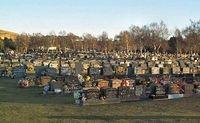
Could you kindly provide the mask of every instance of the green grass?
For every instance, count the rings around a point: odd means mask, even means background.
[[[101,123],[116,122],[120,123],[135,122],[139,123],[142,122],[150,122],[148,123],[162,122],[166,123],[171,122],[171,123],[178,122],[184,123],[195,122],[200,122],[200,97],[185,98],[176,100],[154,101],[142,101],[109,105],[90,106],[86,106],[80,107],[73,104],[73,100],[72,96],[60,95],[54,95],[44,96],[40,95],[42,88],[35,87],[33,88],[22,89],[17,87],[17,83],[15,80],[7,79],[0,79],[0,123],[63,123],[73,122],[78,123],[80,122],[85,123]]]

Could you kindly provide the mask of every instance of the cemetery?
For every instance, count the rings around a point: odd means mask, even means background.
[[[90,53],[80,52],[72,55],[67,61],[64,57],[58,55],[58,57],[54,60],[50,60],[47,58],[39,58],[29,57],[28,59],[19,57],[14,60],[4,59],[1,63],[1,78],[9,77],[16,80],[18,83],[18,87],[23,88],[38,87],[43,88],[42,95],[50,95],[54,94],[61,95],[73,95],[75,105],[91,105],[108,104],[144,100],[154,100],[156,99],[161,100],[181,98],[197,95],[200,93],[200,64],[199,55],[197,54],[190,55],[186,54],[170,55],[172,54],[149,54],[151,53],[137,54],[132,53],[120,57],[114,57],[113,53],[107,54],[97,52],[94,58]],[[107,59],[107,57],[112,57],[114,58]]]
[[[83,0],[26,0],[22,1],[18,0],[1,0],[0,5],[0,118],[0,123],[144,123],[200,123],[200,13],[200,1],[180,0],[171,0],[166,1],[158,0]]]

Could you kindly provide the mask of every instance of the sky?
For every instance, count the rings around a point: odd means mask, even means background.
[[[48,34],[52,31],[55,31],[57,34],[60,30],[64,30],[67,32],[71,32],[80,36],[84,33],[89,33],[95,36],[99,35],[104,31],[108,32],[109,37],[114,37],[115,34],[119,34],[123,30],[128,30],[132,25],[136,25],[140,26],[154,22],[159,22],[162,20],[166,23],[172,33],[175,28],[182,29],[190,24],[190,20],[200,20],[200,0],[0,0],[0,29],[3,29],[20,33],[24,32],[29,33],[36,33],[40,32],[43,34]]]

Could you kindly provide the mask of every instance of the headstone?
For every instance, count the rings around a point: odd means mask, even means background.
[[[156,95],[165,95],[165,91],[162,85],[158,85],[156,89]]]
[[[112,88],[116,88],[116,89],[120,87],[121,85],[122,80],[116,79],[112,79],[111,82],[112,80],[112,85],[111,83]]]
[[[190,73],[197,74],[198,74],[198,68],[196,67],[194,67],[190,69]]]
[[[164,71],[161,73],[165,74],[169,74],[170,72],[170,68],[168,67],[164,67],[162,70]]]
[[[123,99],[124,98],[126,98],[130,96],[130,87],[124,87],[126,86],[122,87],[119,87],[118,92],[119,97]]]
[[[58,62],[56,61],[52,61],[49,63],[50,67],[58,69]]]
[[[172,64],[172,60],[167,60],[166,59],[165,64]]]
[[[124,66],[117,66],[115,71],[117,75],[126,75],[126,67]]]
[[[180,66],[181,68],[186,67],[185,63],[183,62],[185,61],[180,60],[182,61],[179,61]]]
[[[180,74],[181,72],[180,67],[173,67],[172,69],[172,73],[175,74]]]
[[[100,75],[101,71],[100,68],[90,67],[89,70],[89,74],[92,75]]]
[[[118,95],[117,89],[113,88],[108,88],[106,94],[108,98],[116,98]]]
[[[75,73],[76,75],[81,74],[82,74],[82,68],[83,70],[82,62],[76,62],[75,65]]]
[[[113,75],[113,70],[111,66],[109,65],[105,65],[107,66],[103,66],[103,75],[105,76],[109,76]]]
[[[147,64],[146,63],[142,63],[141,65],[140,63],[140,67],[144,68],[142,69],[147,69]]]
[[[184,94],[189,94],[190,96],[193,92],[194,86],[193,84],[185,84],[184,87]]]
[[[172,84],[171,87],[170,91],[172,91],[169,93],[174,94],[179,94],[180,92],[180,88],[178,84]]]
[[[44,66],[48,66],[50,62],[49,60],[45,61],[43,63]]]
[[[75,67],[76,69],[76,62],[80,62],[78,61],[69,60],[70,67],[74,69]]]
[[[99,97],[99,89],[92,87],[90,88],[84,88],[84,92],[86,96],[87,99],[98,99]]]
[[[98,81],[98,87],[100,88],[104,87],[108,87],[109,85],[109,81],[101,79],[99,80]]]
[[[135,67],[134,72],[136,75],[140,75],[145,74],[146,70],[141,67]]]
[[[35,60],[33,64],[35,65],[33,66],[42,66],[42,61],[40,60]]]
[[[154,67],[154,63],[150,61],[146,64],[148,64],[148,67]]]
[[[154,74],[160,74],[160,68],[158,67],[152,67],[151,69],[151,73]]]
[[[190,68],[188,67],[183,67],[183,72],[182,70],[183,74],[189,74],[190,72]]]
[[[40,81],[39,85],[47,85],[49,81],[50,82],[52,78],[53,77],[47,76],[42,76],[40,77]]]
[[[160,64],[162,63],[158,64],[159,69],[160,68],[163,68],[164,66],[164,64]]]
[[[63,82],[59,81],[55,81],[53,80],[49,82],[50,87],[51,91],[55,91],[57,89],[61,89],[62,91],[63,87]]]
[[[141,85],[137,86],[135,86],[135,95],[137,96],[141,96],[143,93],[143,86]]]
[[[121,83],[122,88],[123,87],[126,87],[130,85],[128,84],[130,84],[128,79],[123,79]]]
[[[194,64],[190,62],[188,65],[188,67],[193,68],[194,66]]]
[[[100,91],[100,96],[105,96],[107,98],[116,98],[118,94],[117,91],[117,89],[113,88],[101,88]]]
[[[20,66],[13,68],[12,71],[12,76],[11,74],[12,78],[24,78],[26,75],[26,69],[24,67]]]
[[[66,67],[61,67],[61,75],[65,75],[63,76],[67,75],[71,75],[72,74],[72,70],[71,72],[70,68]]]
[[[132,66],[128,66],[126,75],[128,75],[128,77],[132,77],[134,74],[134,68]]]

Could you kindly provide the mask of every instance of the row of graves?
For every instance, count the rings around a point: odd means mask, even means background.
[[[173,60],[165,60],[149,61],[141,60],[143,61],[134,62],[133,65],[135,68],[134,72],[136,73],[134,74],[154,74],[152,75],[159,74],[166,74],[164,75],[171,74],[199,74],[200,72],[200,66],[199,62],[189,62],[181,60],[177,61],[178,60],[171,61]]]
[[[43,93],[44,95],[51,94],[69,94],[76,90],[79,90],[81,87],[81,85],[79,81],[78,82],[78,77],[73,75],[58,75],[58,70],[55,68],[47,66],[39,66],[35,68],[35,76],[23,78],[19,80],[18,84],[20,88],[28,88],[34,86],[44,87],[43,88]]]
[[[88,74],[94,76],[126,76],[130,78],[139,75],[187,75],[191,74],[189,75],[199,76],[200,72],[200,63],[198,62],[189,62],[181,60],[177,61],[176,59],[175,61],[169,60],[162,61],[160,60],[156,61],[152,61],[138,60],[137,61],[129,60],[123,61],[125,60],[117,60],[119,61],[112,60],[106,61],[108,60],[100,61],[90,61],[84,60],[86,61],[81,61],[75,62],[75,68],[68,68],[71,69],[75,72],[73,73],[84,74]]]
[[[14,59],[12,60],[3,60],[5,61],[1,62],[0,67],[0,77],[9,77],[15,79],[26,77],[27,73],[26,72],[27,67],[26,69],[26,65],[22,64],[23,63],[17,62],[19,61]]]
[[[79,80],[82,84],[81,83],[82,88],[80,90],[74,91],[74,95],[75,103],[79,105],[93,105],[104,104],[117,103],[131,101],[143,100],[156,99],[173,99],[191,96],[196,94],[199,93],[200,89],[200,84],[196,82],[197,83],[188,83],[179,78],[171,78],[168,76],[146,77],[138,77],[130,79],[131,78],[106,78],[98,79],[94,80],[93,78],[89,77],[86,79],[80,75],[79,76]]]
[[[58,75],[58,65],[59,61],[57,60],[47,60],[40,58],[41,59],[32,60],[28,60],[21,58],[23,59],[6,59],[2,61],[1,60],[0,69],[0,73],[1,77],[7,77],[15,79],[18,83],[18,86],[21,88],[26,88],[34,86],[41,86],[43,87],[47,85],[51,85],[49,91],[57,91],[57,92],[61,90],[63,91],[63,87],[67,84],[66,83],[70,85],[66,87],[65,87],[67,91],[65,92],[69,92],[70,90],[74,89],[73,85],[76,85],[74,81],[70,81],[69,83],[69,76],[67,79],[67,76],[64,82],[63,79],[60,79],[68,75],[68,73],[72,74],[70,73],[73,73],[68,71],[71,71],[67,69],[72,67],[68,65],[73,61],[62,61],[61,76],[60,78]],[[74,78],[78,78],[76,77],[71,77]],[[72,89],[69,89],[69,87],[72,88]],[[26,75],[30,74],[29,75],[29,76]],[[53,92],[52,92],[50,93],[55,93]]]
[[[57,70],[58,70],[58,60],[51,60],[37,59],[33,61],[28,61],[25,59],[16,59],[8,60],[9,59],[2,61],[0,65],[0,73],[1,77],[5,76],[13,78],[22,78],[26,76],[28,74],[33,74],[37,73],[37,70],[41,68],[47,67],[49,68],[53,68]],[[64,73],[62,74],[66,73],[65,66],[62,67]],[[63,63],[62,63],[62,64],[66,65]]]
[[[195,68],[196,70],[197,68],[195,75],[198,75],[199,71],[199,65],[198,61],[193,63],[184,61],[185,62],[174,60],[175,61],[169,60],[158,59],[152,60],[152,59],[148,61],[139,59],[141,60],[129,60],[123,61],[125,60],[108,60],[81,60],[83,61],[74,60],[62,61],[61,74],[62,78],[64,78],[64,80],[62,80],[62,86],[59,87],[61,91],[63,91],[67,93],[70,93],[80,88],[80,86],[85,86],[80,84],[80,83],[77,79],[79,75],[87,76],[85,75],[90,76],[91,80],[89,81],[92,82],[92,87],[95,86],[93,82],[97,83],[101,80],[98,79],[106,80],[109,81],[109,80],[114,78],[115,77],[119,79],[123,79],[124,78],[128,79],[133,80],[138,76],[144,77],[145,76],[152,77],[155,75],[168,75],[175,74],[173,75],[184,74],[191,74],[186,72],[185,71],[185,67],[191,69]],[[52,82],[58,81],[58,78],[54,75],[57,75],[58,67],[58,61],[54,61],[48,60],[45,61],[41,59],[41,60],[37,59],[39,60],[34,61],[32,66],[36,67],[33,69],[37,70],[36,68],[37,66],[41,68],[41,66],[45,66],[44,69],[46,70],[39,70],[44,72],[40,74],[36,71],[35,70],[36,75],[36,85],[40,85],[44,86],[46,85],[53,80],[56,80]],[[179,71],[178,73],[177,70],[173,70],[179,67]],[[86,82],[86,88],[91,86],[87,86],[88,82],[87,84]],[[51,71],[55,71],[50,75]],[[51,91],[56,89],[48,89],[51,90]],[[51,70],[47,70],[51,68]],[[86,78],[88,77],[83,77]]]
[[[115,60],[111,59],[107,60],[98,59],[90,60],[86,59],[79,60],[81,59],[61,60],[61,75],[58,76],[59,59],[55,60],[51,60],[37,59],[33,61],[19,60],[15,62],[13,60],[10,66],[10,62],[5,60],[2,67],[9,68],[11,67],[13,78],[24,78],[19,80],[19,87],[25,88],[32,86],[42,86],[44,89],[43,94],[62,93],[73,93],[74,95],[75,103],[81,105],[94,105],[99,104],[118,103],[126,101],[146,100],[151,99],[171,99],[194,95],[196,93],[200,93],[199,75],[200,69],[200,65],[199,61],[191,60],[180,58],[180,59],[164,57],[158,58],[152,56],[148,58],[144,59],[135,59],[127,60],[121,59]],[[33,78],[29,77],[25,77],[27,71],[34,71],[35,75]],[[190,74],[194,80],[191,82],[187,79]],[[19,63],[23,63],[23,65],[19,65]]]
[[[137,75],[147,75],[145,74],[155,75],[162,74],[166,75],[171,74],[177,75],[184,74],[189,74],[198,75],[200,72],[200,64],[198,60],[189,60],[188,58],[184,58],[182,57],[179,59],[175,57],[166,56],[159,56],[161,57],[155,56],[148,56],[141,59],[136,58],[129,60],[120,59],[114,60],[115,59],[108,60],[104,60],[100,59],[100,60],[95,59],[91,60],[86,59],[86,60],[75,59],[67,60],[62,60],[61,65],[61,73],[63,76],[67,75],[76,74],[88,74],[88,72],[93,75],[100,75],[106,76],[121,75],[125,75],[129,77]],[[36,59],[32,61],[28,61],[25,59],[13,59],[12,61],[12,65],[10,60],[4,60],[0,65],[0,69],[1,73],[5,72],[5,69],[12,69],[12,68],[20,66],[20,64],[26,65],[27,69],[26,70],[27,73],[34,73],[37,67],[44,66],[46,66],[54,68],[58,70],[59,64],[59,59],[53,60],[47,60],[40,58],[41,59]]]
[[[114,77],[109,76],[99,77],[94,76],[90,75],[85,75],[83,76],[79,74],[77,75],[71,75],[63,77],[64,76],[57,76],[56,68],[44,67],[40,67],[36,72],[36,78],[34,81],[36,85],[44,86],[44,94],[61,93],[70,93],[74,92],[74,96],[76,104],[85,105],[107,104],[110,103],[119,103],[125,101],[130,101],[141,100],[166,98],[170,99],[193,95],[195,93],[199,93],[200,89],[199,83],[193,83],[189,84],[181,79],[175,78],[171,78],[168,76],[144,77],[139,76],[135,78],[123,78],[122,76]],[[31,81],[28,77],[21,82],[20,87],[26,87],[30,86]]]
[[[74,96],[76,104],[86,105],[114,103],[119,103],[125,101],[145,100],[150,99],[170,99],[179,98],[192,95],[195,93],[199,93],[199,80],[190,82],[186,79],[187,75],[192,74],[192,78],[198,78],[199,72],[199,62],[188,62],[181,60],[180,61],[176,60],[172,61],[172,60],[161,61],[155,60],[147,61],[143,60],[135,61],[118,61],[95,61],[95,63],[81,62],[76,62],[75,73],[78,73],[80,79],[82,84],[82,89],[74,92]],[[90,76],[91,80],[89,79],[82,79],[81,75]],[[191,70],[195,69],[197,71],[188,71],[188,69]],[[176,76],[180,74],[184,76]]]

